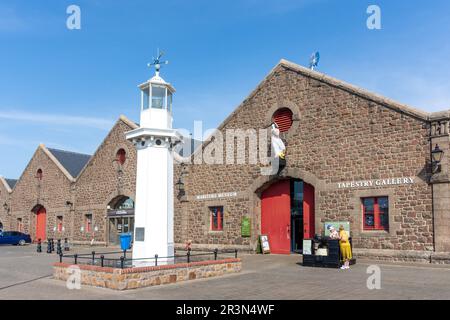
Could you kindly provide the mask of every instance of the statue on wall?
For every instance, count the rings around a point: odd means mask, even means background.
[[[279,175],[281,171],[285,168],[286,164],[286,147],[284,143],[280,137],[280,131],[277,124],[276,123],[272,123],[271,134],[271,142],[273,154],[273,158],[272,165],[276,171],[277,173],[275,174]]]

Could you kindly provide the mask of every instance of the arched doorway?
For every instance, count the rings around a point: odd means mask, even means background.
[[[45,238],[46,240],[46,209],[42,206],[38,205],[40,206],[36,206],[33,210],[35,212],[36,216],[36,223],[35,228],[36,232],[35,235],[35,239],[37,242],[40,238],[43,242]]]
[[[108,218],[108,240],[109,244],[114,245],[120,245],[120,235],[123,233],[131,233],[133,236],[134,230],[134,200],[126,196],[118,196],[111,201],[108,206],[107,214]]]
[[[261,234],[268,234],[271,248],[271,252],[281,254],[289,254],[293,252],[301,253],[303,248],[303,240],[314,238],[315,229],[314,187],[298,179],[286,179],[275,182],[262,192],[261,197]]]

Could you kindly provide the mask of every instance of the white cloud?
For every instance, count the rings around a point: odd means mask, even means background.
[[[110,120],[102,118],[91,117],[77,116],[65,115],[51,114],[35,113],[23,111],[8,111],[0,110],[0,119],[23,122],[34,123],[39,123],[53,125],[68,126],[87,127],[99,129],[104,130],[110,130],[114,122]]]

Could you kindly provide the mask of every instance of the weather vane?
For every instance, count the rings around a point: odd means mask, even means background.
[[[311,70],[314,70],[318,65],[320,59],[320,55],[319,52],[314,52],[310,58],[309,66]]]
[[[170,62],[166,60],[165,61],[161,61],[161,59],[164,54],[164,53],[162,50],[161,53],[158,47],[157,52],[157,56],[156,58],[152,57],[153,61],[152,63],[148,63],[148,67],[155,66],[155,70],[157,74],[158,75],[159,75],[161,64],[167,64]]]

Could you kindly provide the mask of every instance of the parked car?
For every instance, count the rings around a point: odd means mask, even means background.
[[[5,231],[0,233],[0,245],[5,244],[16,245],[20,245],[22,246],[28,243],[32,242],[30,235],[15,231]]]

